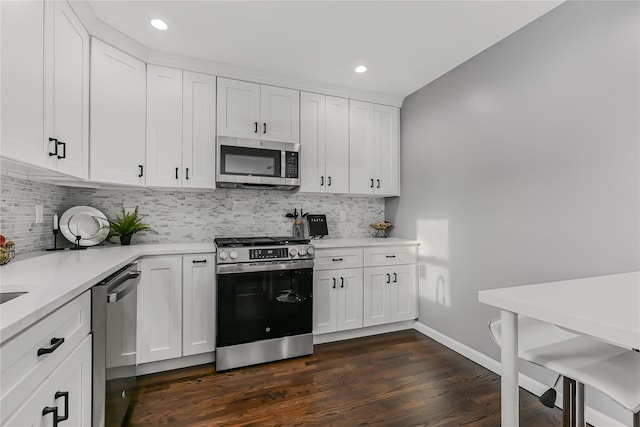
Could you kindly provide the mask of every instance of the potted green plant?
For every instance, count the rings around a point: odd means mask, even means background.
[[[120,236],[121,245],[130,245],[131,238],[134,233],[145,231],[153,231],[149,225],[142,222],[141,216],[138,213],[138,209],[137,205],[133,212],[126,212],[124,208],[122,208],[122,218],[117,214],[115,219],[108,219],[110,230],[110,236]]]

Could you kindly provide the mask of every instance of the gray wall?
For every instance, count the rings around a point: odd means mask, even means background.
[[[67,208],[83,205],[95,207],[111,218],[120,213],[120,208],[134,209],[137,205],[145,220],[157,233],[140,233],[133,238],[132,243],[212,242],[217,236],[282,235],[292,235],[292,220],[284,217],[286,212],[301,208],[306,212],[326,214],[330,238],[369,237],[374,233],[368,224],[384,219],[384,202],[382,198],[358,197],[245,190],[220,190],[203,192],[169,191],[142,189],[79,189],[28,181],[3,175],[0,179],[1,199],[0,233],[15,241],[18,255],[36,252],[52,246],[52,220],[54,212],[62,215]],[[35,204],[43,205],[44,223],[35,224]],[[72,246],[60,233],[57,240],[60,246]],[[339,221],[339,213],[343,209],[347,214],[347,221]]]
[[[420,322],[499,361],[499,352],[488,336],[487,321],[498,316],[498,310],[477,303],[478,290],[640,270],[640,233],[639,36],[640,4],[636,2],[568,2],[406,98],[401,111],[402,197],[386,201],[387,218],[395,225],[394,236],[417,238],[423,242],[420,251]],[[590,404],[629,423],[630,416],[602,398]],[[529,371],[530,375],[552,381],[551,374]]]

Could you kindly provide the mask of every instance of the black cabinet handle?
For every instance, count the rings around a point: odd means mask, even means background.
[[[396,283],[397,283],[397,275],[394,271],[393,276],[394,274],[394,278],[393,282]]]
[[[267,132],[267,127],[266,123],[263,123],[263,134],[266,134]]]
[[[371,183],[370,188],[374,188],[374,180],[372,179],[370,179]]]
[[[179,169],[177,166],[175,169],[175,179],[179,179]]]
[[[254,133],[258,133],[258,122],[254,122]]]
[[[324,176],[321,176],[321,186],[324,186]]]
[[[53,427],[57,427],[59,419],[58,414],[58,408],[56,407],[45,407],[42,411],[42,415],[43,417],[51,413],[53,414]]]
[[[343,261],[343,258],[332,258],[333,263],[334,262],[338,262]]]
[[[55,138],[49,137],[49,142],[54,142],[54,152],[48,152],[49,156],[58,156],[58,140]]]
[[[189,180],[189,168],[186,168],[186,180]]]
[[[386,258],[396,258],[396,255],[386,255]]]
[[[333,282],[333,287],[331,288],[335,289],[336,287],[336,278],[332,278]]]
[[[329,175],[328,180],[328,186],[331,186],[331,178]]]
[[[142,177],[143,175],[143,165],[139,165],[139,173],[138,177]]]
[[[386,284],[387,282],[387,284],[391,282],[391,277],[389,273],[386,273],[387,279]]]
[[[46,354],[52,353],[66,340],[63,338],[52,338],[50,341],[51,347],[47,348],[39,348],[37,351],[37,356],[40,356]]]
[[[64,402],[64,416],[56,417],[58,418],[58,422],[62,421],[66,421],[69,417],[69,392],[63,392],[57,391],[54,396],[56,400],[57,399],[61,397],[64,397],[65,401]]]
[[[343,277],[339,278],[341,279],[341,288],[344,288],[344,279]]]
[[[56,144],[57,145],[62,145],[63,150],[63,154],[57,156],[58,159],[62,159],[66,158],[66,143],[61,141],[57,141]],[[57,148],[56,151],[57,153]]]
[[[196,264],[197,263],[207,263],[207,260],[205,259],[201,260],[192,260],[192,263]]]
[[[377,187],[375,187],[379,189],[380,187],[380,179],[375,180],[377,181]]]

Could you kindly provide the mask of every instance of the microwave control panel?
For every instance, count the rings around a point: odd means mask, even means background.
[[[285,156],[285,178],[299,178],[299,153],[297,152],[286,151]]]

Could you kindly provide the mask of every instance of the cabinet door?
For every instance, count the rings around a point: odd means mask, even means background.
[[[326,178],[326,191],[330,193],[349,193],[349,104],[347,99],[331,97],[326,97]]]
[[[416,264],[411,265],[399,265],[388,267],[392,277],[391,279],[389,301],[390,307],[390,321],[412,320],[416,318]]]
[[[265,140],[278,141],[292,143],[299,143],[299,124],[300,122],[299,91],[290,89],[261,85],[261,123],[259,127],[260,138]]]
[[[141,273],[141,279],[137,291],[138,304],[137,341],[137,364],[180,357],[182,352],[182,257],[176,257],[143,258],[139,263]]]
[[[227,136],[249,138],[259,138],[260,112],[260,85],[252,83],[221,78],[217,78],[217,134]]]
[[[183,179],[182,156],[182,88],[182,71],[178,69],[148,65],[147,70],[147,136],[146,159],[147,173],[146,184],[150,186],[171,187],[180,187]]]
[[[90,160],[91,180],[101,182],[129,185],[144,185],[145,141],[146,106],[146,72],[144,63],[96,39],[92,39],[91,64],[91,120],[90,133],[91,145]]]
[[[45,85],[44,100],[45,138],[52,137],[58,140],[58,156],[48,156],[49,168],[80,178],[88,179],[89,143],[89,35],[67,2],[56,1],[54,2],[45,2],[45,29],[47,36],[45,40]]]
[[[355,194],[373,194],[377,185],[374,167],[374,150],[373,146],[374,142],[373,132],[374,128],[374,104],[350,100],[349,129],[349,183],[350,193]]]
[[[182,127],[183,131],[182,138],[182,159],[183,175],[182,186],[190,188],[204,188],[215,189],[215,155],[216,150],[215,143],[215,126],[216,114],[215,110],[216,96],[216,84],[214,76],[184,71],[183,76]]]
[[[388,196],[399,195],[399,129],[398,125],[399,117],[399,108],[380,105],[374,105],[374,120],[375,124],[374,135],[374,162],[377,172],[375,189],[376,194]],[[380,185],[378,189],[378,178],[380,181]]]
[[[300,117],[301,173],[301,186],[300,191],[305,192],[323,192],[326,187],[325,164],[325,141],[326,117],[325,96],[317,94],[301,92]]]
[[[347,269],[337,271],[338,291],[337,330],[345,330],[359,328],[363,328],[363,273],[362,269]]]
[[[43,122],[43,98],[44,66],[43,62],[44,42],[44,1],[1,1],[0,7],[1,79],[0,95],[1,99],[1,156],[42,167],[47,165],[47,142],[44,137]]]
[[[91,426],[92,390],[92,379],[91,334],[44,380],[41,385],[20,408],[2,424],[9,426],[49,426],[53,425],[54,412],[43,415],[43,408],[57,408],[57,416],[68,416],[64,423],[71,426]],[[68,413],[65,413],[65,400],[68,404]]]
[[[216,320],[215,307],[216,290],[215,259],[214,255],[187,256],[183,257],[183,340],[182,355],[185,356],[207,352],[215,351],[215,324]]]
[[[372,267],[364,269],[364,327],[369,326],[387,323],[390,321],[389,302],[390,294],[391,274],[388,267]]]
[[[326,270],[324,271],[314,271],[313,278],[313,320],[313,334],[319,334],[337,331],[338,290],[337,287],[337,270]]]

